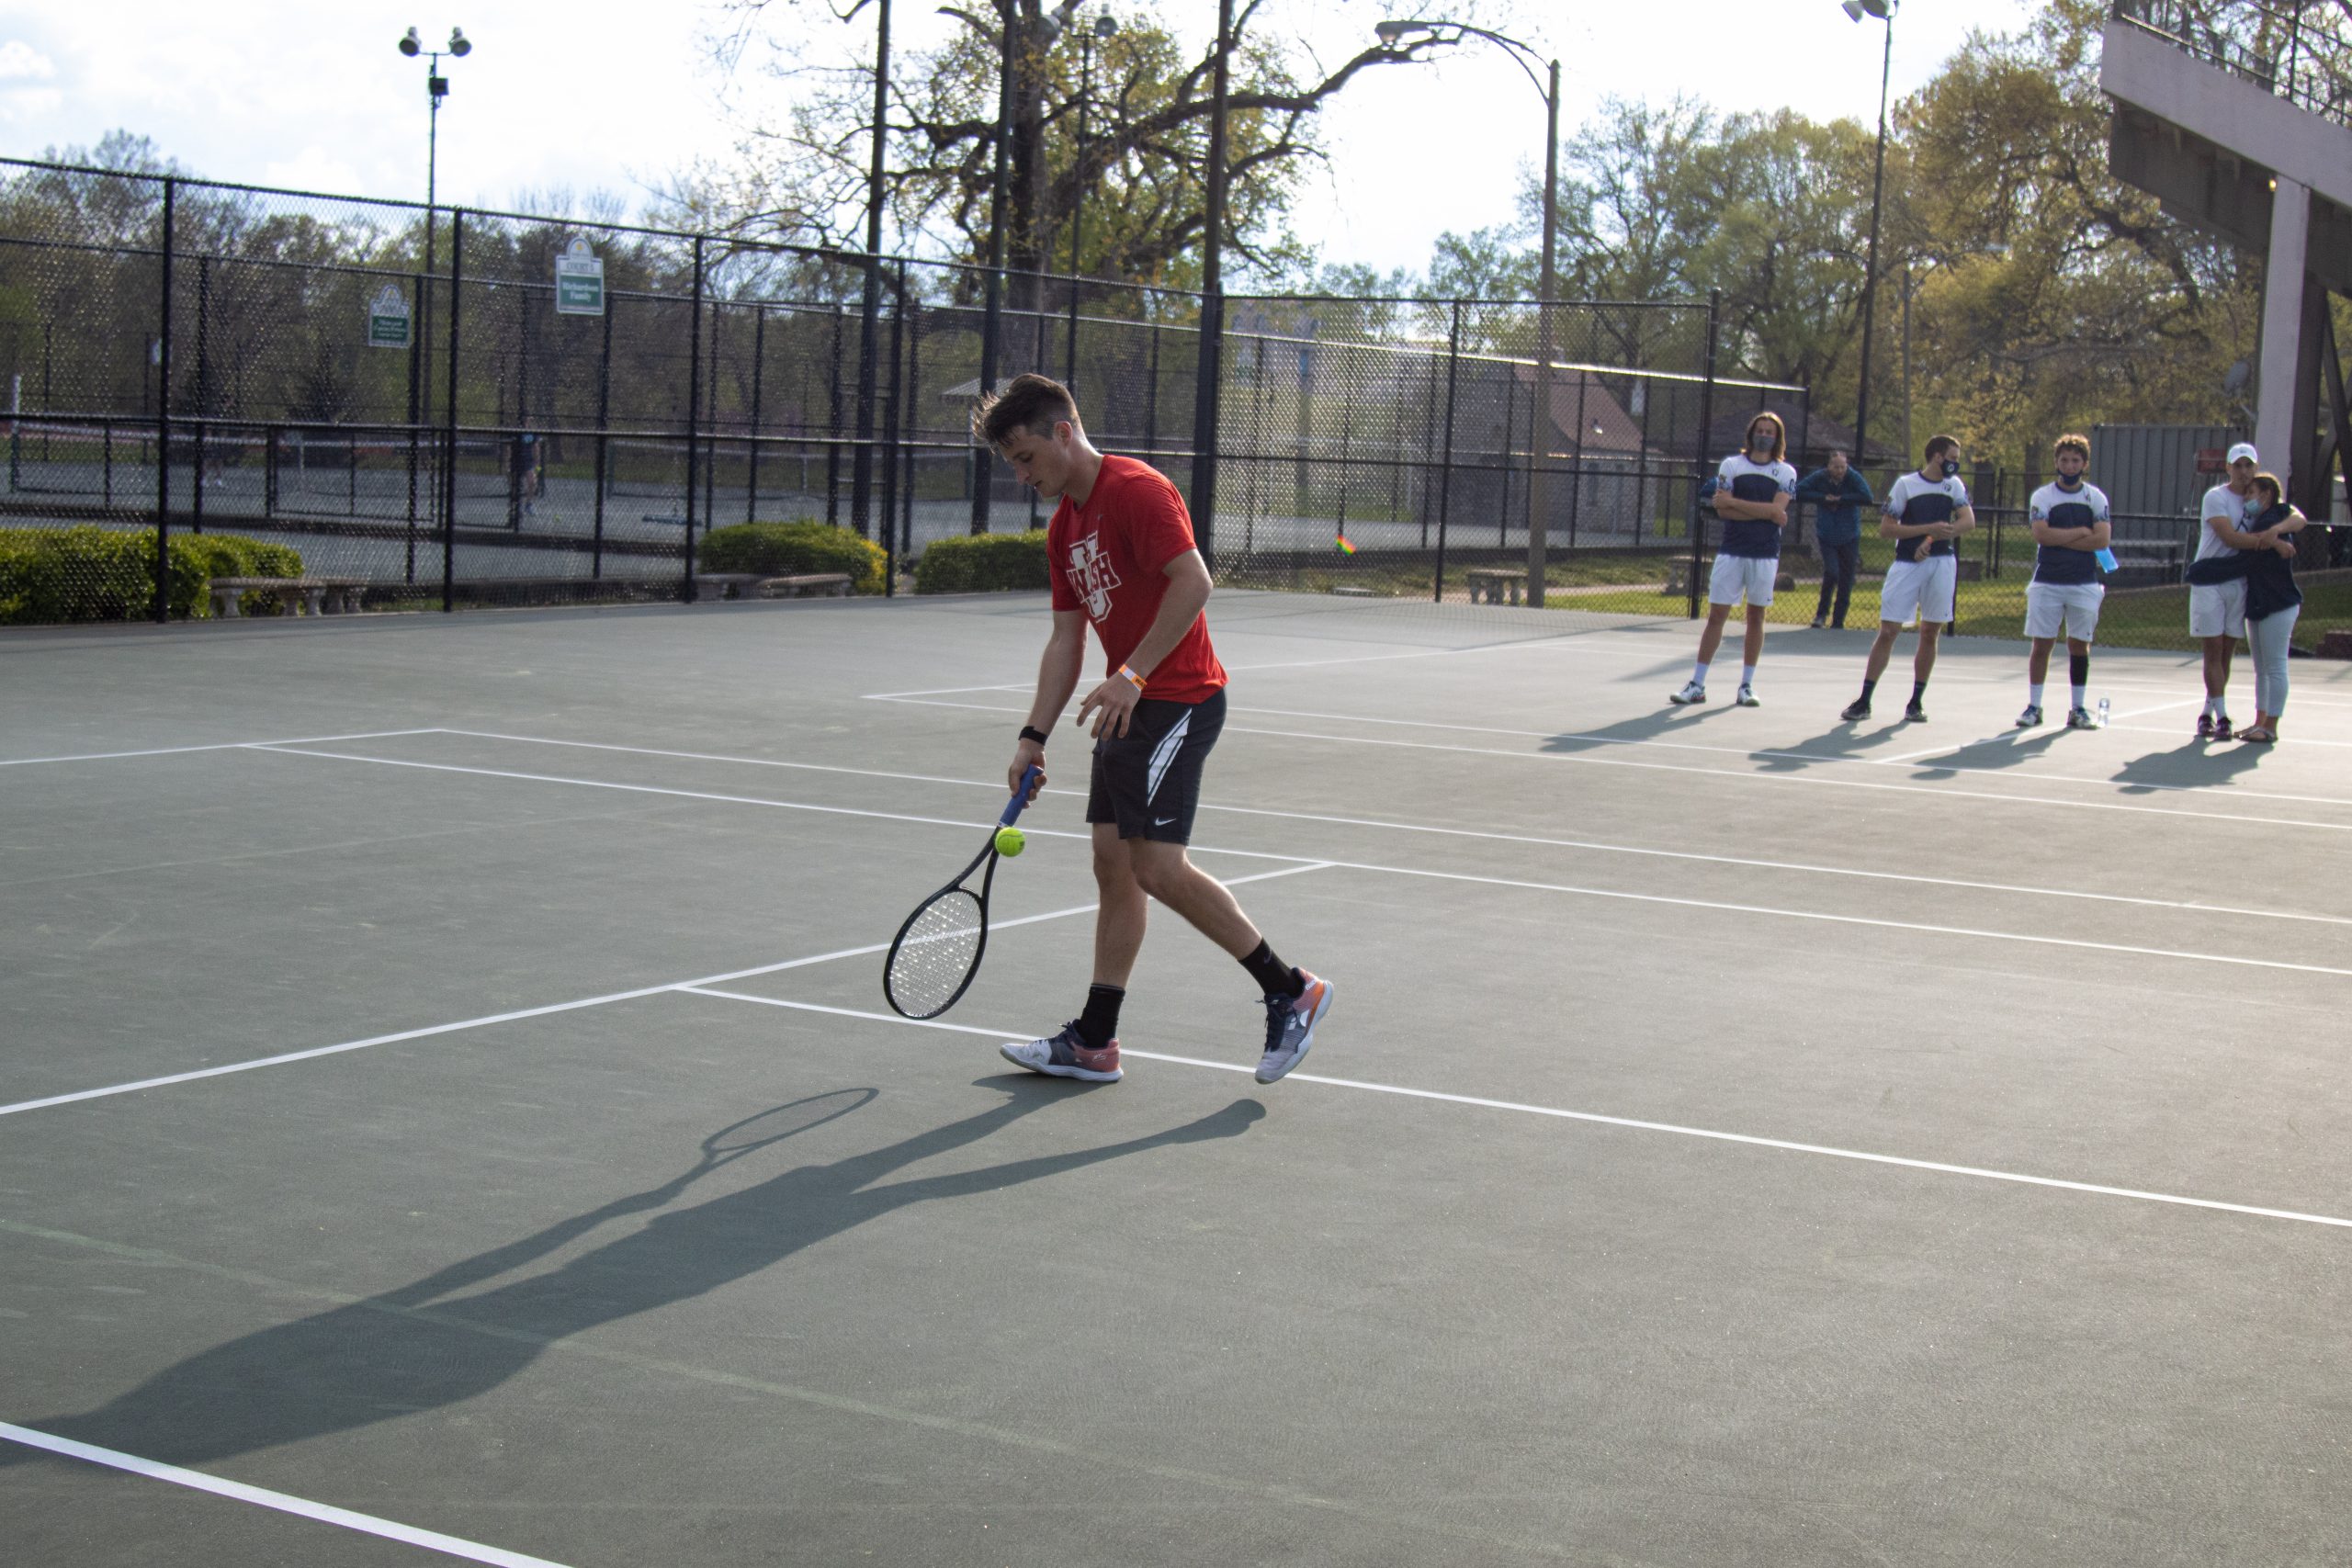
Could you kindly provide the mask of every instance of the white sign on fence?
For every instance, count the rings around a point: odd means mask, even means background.
[[[409,304],[399,289],[389,282],[378,293],[368,306],[366,342],[370,347],[406,349],[410,344],[412,317]]]
[[[574,238],[555,261],[555,309],[558,313],[599,316],[605,313],[605,291],[603,260],[593,254],[584,239]]]

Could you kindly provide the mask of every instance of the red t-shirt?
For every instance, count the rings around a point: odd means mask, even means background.
[[[1047,548],[1055,611],[1084,610],[1107,655],[1106,675],[1127,661],[1154,622],[1169,584],[1163,571],[1171,560],[1196,547],[1187,509],[1174,485],[1156,468],[1135,459],[1107,455],[1083,508],[1065,495],[1049,522]],[[1228,682],[1211,644],[1204,615],[1198,617],[1170,654],[1147,674],[1146,698],[1200,703]]]

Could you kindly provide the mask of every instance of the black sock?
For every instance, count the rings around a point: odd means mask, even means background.
[[[1911,705],[1918,705],[1922,704],[1925,691],[1928,685],[1925,680],[1915,680],[1910,702]]]
[[[1125,994],[1123,987],[1096,984],[1091,986],[1085,1007],[1076,1023],[1080,1035],[1089,1048],[1099,1050],[1111,1043],[1115,1034],[1120,1009]]]
[[[1861,687],[1860,702],[1866,705],[1870,703],[1878,682],[1874,679],[1866,679]]]
[[[1272,952],[1267,942],[1261,940],[1254,951],[1239,961],[1265,994],[1295,997],[1303,993],[1304,982],[1296,970],[1284,964]]]
[[[2087,653],[2069,655],[2069,668],[2071,685],[2086,686],[2089,665],[2089,657]]]

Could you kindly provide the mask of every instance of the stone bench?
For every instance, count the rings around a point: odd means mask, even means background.
[[[718,602],[799,597],[809,595],[850,596],[854,581],[846,573],[820,573],[777,576],[756,573],[697,573],[694,579],[697,602]]]
[[[248,592],[274,596],[288,616],[303,612],[314,616],[328,614],[351,614],[358,612],[367,586],[365,579],[306,578],[214,578],[207,583],[215,616],[233,619],[241,615],[243,598]]]
[[[1500,604],[1507,592],[1509,603],[1514,606],[1521,605],[1527,574],[1523,569],[1473,568],[1464,573],[1473,604],[1482,602]]]

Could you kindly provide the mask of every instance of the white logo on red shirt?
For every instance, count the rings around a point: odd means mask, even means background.
[[[1108,615],[1111,606],[1111,592],[1122,583],[1098,543],[1099,536],[1091,535],[1071,546],[1067,573],[1076,594],[1083,601],[1090,617],[1099,622]]]

